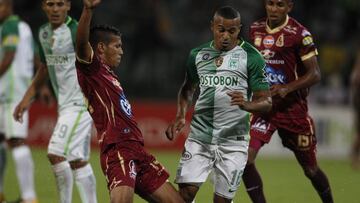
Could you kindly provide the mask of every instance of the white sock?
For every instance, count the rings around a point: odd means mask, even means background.
[[[4,142],[3,142],[1,143],[0,144],[0,193],[3,193],[4,185],[4,179],[6,164],[6,147]]]
[[[34,166],[31,154],[30,149],[29,147],[25,145],[21,145],[21,146],[13,148],[12,153],[14,160],[16,168],[16,171],[18,179],[21,192],[21,196],[23,200],[32,200],[36,199],[35,191],[34,186]]]
[[[55,176],[57,187],[60,199],[60,203],[71,203],[72,201],[73,178],[72,171],[70,165],[67,161],[64,161],[59,163],[52,166],[53,171]]]
[[[73,171],[75,178],[76,184],[81,198],[83,203],[97,203],[96,186],[96,181],[92,168],[90,164],[88,164],[83,167],[77,169]]]

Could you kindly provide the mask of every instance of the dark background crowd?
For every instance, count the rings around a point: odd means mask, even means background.
[[[253,0],[249,1],[241,0],[104,0],[104,2],[95,12],[94,24],[100,24],[105,23],[114,25],[120,29],[123,34],[124,54],[121,65],[117,72],[128,96],[133,99],[155,100],[175,100],[179,86],[183,80],[186,60],[190,49],[211,40],[210,20],[215,9],[223,5],[231,5],[238,9],[242,16],[242,37],[247,40],[250,23],[265,15],[263,0]],[[313,103],[328,104],[349,104],[349,80],[357,49],[360,45],[360,0],[323,0],[301,1],[294,0],[295,6],[291,15],[308,28],[313,35],[319,51],[319,61],[322,73],[322,82],[313,88],[310,99]],[[15,0],[15,13],[19,15],[30,24],[34,32],[46,21],[46,17],[41,10],[41,0]],[[82,0],[72,0],[72,8],[70,14],[74,18],[79,19],[82,7]]]

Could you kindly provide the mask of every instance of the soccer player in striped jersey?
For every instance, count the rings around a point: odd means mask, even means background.
[[[98,139],[101,151],[100,157],[101,165],[103,172],[106,177],[108,189],[110,193],[110,198],[112,203],[126,203],[133,202],[134,192],[150,202],[181,203],[183,200],[173,186],[168,181],[169,174],[164,167],[155,158],[144,149],[143,135],[138,127],[131,110],[131,106],[126,98],[124,91],[117,77],[112,70],[119,65],[123,53],[120,32],[114,27],[105,25],[95,26],[90,30],[90,24],[95,7],[99,5],[100,0],[84,0],[84,5],[78,27],[76,43],[76,52],[77,56],[76,67],[80,85],[85,97],[89,103],[88,109],[94,121],[98,134]]]
[[[28,134],[28,113],[25,112],[23,124],[18,123],[13,120],[11,115],[16,105],[21,99],[21,97],[25,92],[29,85],[33,74],[34,61],[34,42],[30,27],[17,16],[13,14],[13,0],[0,0],[0,142],[0,202],[4,201],[3,192],[4,171],[6,165],[4,144],[3,141],[6,140],[8,145],[11,149],[15,165],[20,188],[21,196],[23,202],[30,203],[36,202],[36,197],[34,185],[34,166],[30,150],[25,141]]]
[[[309,179],[324,203],[332,203],[333,199],[329,183],[326,175],[318,166],[316,158],[316,139],[313,120],[308,113],[307,96],[309,92],[309,88],[320,80],[320,71],[317,60],[317,51],[311,33],[303,26],[293,18],[287,16],[293,6],[292,0],[264,0],[267,17],[254,22],[251,26],[250,35],[254,45],[262,54],[266,62],[266,73],[268,81],[270,84],[273,106],[270,113],[254,114],[251,120],[250,142],[248,163],[244,171],[243,180],[249,195],[253,202],[258,203],[262,203],[266,202],[263,192],[262,181],[260,175],[255,166],[255,158],[262,146],[270,141],[271,137],[276,130],[281,138],[283,146],[289,148],[294,154],[298,162],[301,166],[307,178]]]
[[[97,203],[96,188],[96,180],[91,166],[88,162],[90,154],[90,144],[92,124],[92,120],[86,108],[77,78],[75,64],[75,38],[78,22],[67,15],[71,5],[70,0],[42,0],[42,7],[48,19],[48,23],[44,24],[40,29],[38,34],[40,45],[40,55],[43,65],[39,68],[31,85],[14,112],[15,119],[21,121],[24,110],[28,108],[32,100],[39,88],[49,77],[58,102],[58,117],[57,122],[48,146],[48,156],[56,180],[59,197],[61,203],[70,203],[72,200],[72,194],[74,179],[83,203]]]
[[[186,202],[192,202],[201,184],[205,182],[212,170],[214,177],[214,202],[231,202],[240,184],[242,174],[247,161],[249,141],[250,119],[250,113],[257,112],[268,112],[271,108],[271,100],[269,87],[265,74],[265,62],[259,52],[250,44],[239,38],[241,23],[240,13],[231,7],[226,6],[218,9],[215,13],[211,22],[211,28],[214,39],[191,50],[187,63],[185,80],[178,94],[178,104],[176,118],[169,126],[166,132],[167,136],[171,141],[185,125],[185,115],[191,104],[194,92],[199,87],[200,93],[196,103],[194,112],[190,127],[191,129],[185,144],[175,180],[179,187],[180,193]]]

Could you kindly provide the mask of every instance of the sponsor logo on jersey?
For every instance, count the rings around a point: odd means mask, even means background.
[[[268,83],[271,85],[280,84],[286,84],[286,76],[283,72],[283,71],[279,69],[275,69],[268,65],[266,65],[265,69]]]
[[[263,43],[265,48],[270,48],[274,45],[275,41],[273,36],[269,35],[268,34],[265,38],[264,36]]]
[[[265,50],[261,50],[260,52],[265,59],[269,59],[273,57],[274,57],[275,54],[276,53],[268,49],[263,49]]]
[[[129,170],[130,168],[129,173],[130,178],[134,179],[134,181],[137,175],[135,162],[132,160],[129,162]]]
[[[260,47],[261,45],[262,37],[260,36],[255,36],[254,43],[255,46]]]
[[[66,65],[73,64],[75,60],[75,54],[56,55],[54,55],[48,54],[46,55],[45,56],[47,65],[54,65],[52,66],[61,65]]]
[[[219,67],[222,65],[223,61],[223,57],[220,56],[216,58],[215,60],[215,64],[218,68]]]
[[[42,34],[42,38],[45,39],[49,36],[49,33],[46,31],[45,30]]]
[[[284,45],[284,34],[281,34],[277,39],[275,45],[278,47],[283,47]]]
[[[202,60],[208,60],[210,58],[210,54],[209,53],[205,53],[202,57]]]
[[[189,152],[185,150],[184,150],[182,154],[182,160],[186,161],[191,159],[192,158],[192,154]]]
[[[239,78],[234,76],[225,76],[209,75],[205,74],[207,75],[201,75],[200,78],[200,86],[209,87],[215,87],[222,86],[231,87],[235,87],[239,85],[240,83]]]
[[[303,38],[302,42],[304,46],[307,46],[313,44],[313,38],[311,36],[307,36]]]
[[[123,111],[128,117],[131,117],[132,113],[131,106],[127,99],[126,99],[124,94],[121,94],[120,97],[120,105]]]
[[[251,127],[251,129],[253,129],[259,131],[263,133],[266,133],[267,129],[268,131],[269,123],[266,122],[266,121],[261,118],[257,118],[257,119]]]
[[[12,46],[10,47],[16,46],[19,42],[19,37],[16,35],[10,35],[6,37],[5,38],[3,42],[3,46],[5,47],[6,46]]]

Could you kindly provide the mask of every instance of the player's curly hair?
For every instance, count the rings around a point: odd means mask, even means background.
[[[90,32],[89,41],[92,47],[96,47],[96,45],[100,42],[102,42],[106,44],[109,44],[111,40],[110,36],[113,35],[115,35],[121,37],[121,33],[116,27],[108,25],[93,25],[95,26],[91,27]]]

